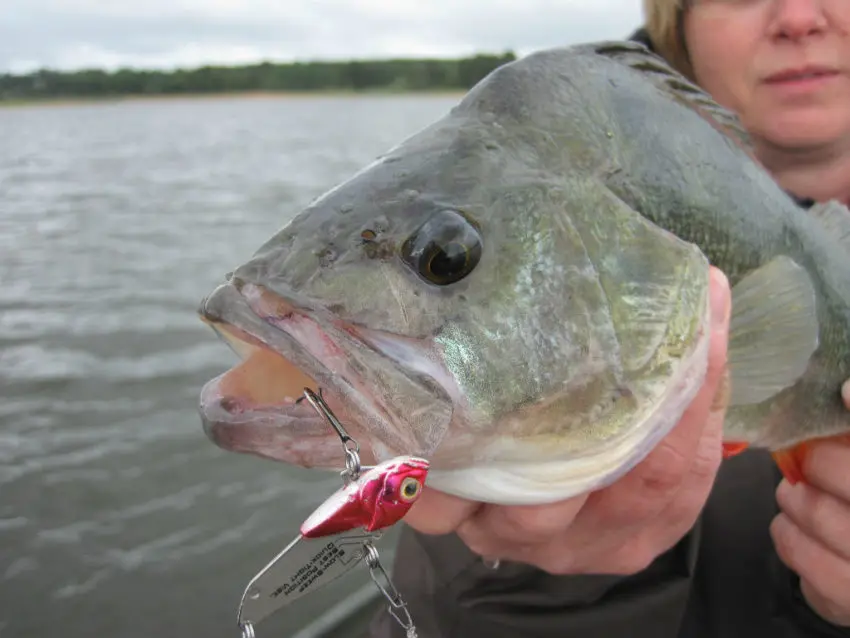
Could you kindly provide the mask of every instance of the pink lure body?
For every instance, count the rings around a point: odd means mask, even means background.
[[[300,529],[302,537],[313,538],[336,534],[361,527],[367,531],[373,531],[391,526],[401,520],[420,496],[430,466],[427,460],[409,456],[400,456],[377,465],[361,475],[358,479],[334,493],[305,520]]]

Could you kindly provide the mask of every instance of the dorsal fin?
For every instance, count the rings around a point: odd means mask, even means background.
[[[642,44],[631,41],[607,41],[592,45],[595,53],[626,65],[641,74],[677,101],[696,112],[721,132],[735,141],[752,156],[753,150],[751,138],[736,115],[731,111],[721,106],[707,93],[673,68],[661,57]]]
[[[850,253],[850,209],[836,200],[831,200],[824,203],[814,205],[808,212],[814,217],[837,239],[839,244],[846,248]]]

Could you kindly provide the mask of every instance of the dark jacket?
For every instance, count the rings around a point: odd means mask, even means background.
[[[570,638],[806,638],[850,637],[850,630],[829,625],[811,610],[801,596],[798,577],[780,562],[769,534],[769,525],[778,512],[774,491],[782,477],[770,456],[762,451],[748,451],[724,462],[702,515],[688,535],[644,571],[629,577],[589,576],[554,576],[529,566],[505,563],[493,572],[454,535],[425,536],[406,528],[402,531],[395,559],[394,582],[407,601],[420,638]],[[370,626],[373,638],[404,638],[404,633],[383,607]],[[647,42],[645,34],[638,32],[632,38]]]

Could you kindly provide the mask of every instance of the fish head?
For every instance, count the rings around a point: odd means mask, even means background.
[[[652,224],[607,191],[597,176],[606,154],[589,141],[581,120],[592,111],[549,90],[567,108],[569,126],[515,89],[517,69],[501,68],[491,83],[478,86],[458,106],[307,206],[202,302],[200,314],[244,358],[242,363],[204,386],[200,408],[207,434],[218,446],[308,467],[339,468],[345,460],[337,434],[307,403],[294,401],[304,387],[317,388],[360,446],[363,462],[374,463],[405,454],[429,459],[435,486],[458,494],[508,503],[564,497],[622,473],[672,426],[673,413],[682,406],[665,405],[663,420],[655,417],[672,392],[697,386],[705,363],[708,265],[699,250]]]
[[[307,403],[296,401],[304,388],[321,389],[323,398],[358,442],[364,463],[376,463],[404,454],[432,457],[455,420],[462,423],[470,413],[486,411],[485,400],[503,391],[491,383],[469,396],[464,384],[478,377],[479,362],[499,358],[498,345],[514,330],[510,325],[498,328],[503,334],[483,341],[480,330],[467,331],[493,309],[504,308],[508,300],[493,291],[494,280],[515,276],[520,263],[507,266],[521,248],[506,245],[501,219],[512,207],[487,185],[499,179],[499,154],[487,148],[488,136],[473,123],[448,118],[419,133],[306,207],[201,303],[200,314],[244,361],[205,386],[200,403],[206,432],[219,446],[309,467],[338,467],[345,460],[336,434]]]

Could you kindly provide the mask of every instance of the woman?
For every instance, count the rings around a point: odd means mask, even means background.
[[[648,34],[657,51],[675,67],[707,90],[719,103],[736,112],[755,140],[758,157],[782,186],[795,195],[822,201],[833,198],[850,203],[850,10],[846,0],[683,0],[689,8],[683,12],[676,9],[674,0],[645,0]],[[645,33],[636,37],[649,44]]]
[[[767,454],[751,451],[720,464],[720,441],[725,392],[722,382],[728,325],[729,291],[725,277],[714,271],[711,302],[715,317],[708,380],[673,433],[626,478],[595,494],[544,507],[487,507],[428,490],[406,520],[417,532],[404,530],[396,557],[395,583],[404,594],[423,638],[483,634],[491,638],[514,636],[661,637],[850,636],[850,445],[827,441],[814,448],[804,468],[808,485],[789,486]],[[675,0],[645,0],[646,28],[635,35],[738,114],[754,138],[758,156],[782,186],[805,204],[835,198],[850,204],[850,0],[694,0],[682,9]],[[373,622],[372,636],[403,636],[386,612]],[[850,409],[850,383],[846,384],[845,401]],[[503,561],[494,570],[492,558]]]

